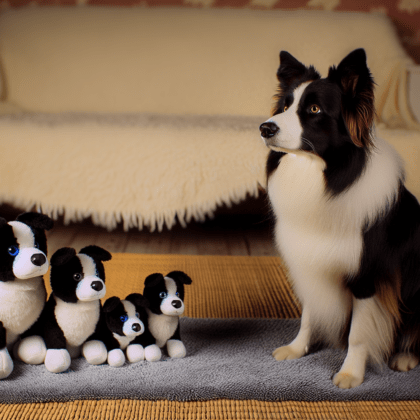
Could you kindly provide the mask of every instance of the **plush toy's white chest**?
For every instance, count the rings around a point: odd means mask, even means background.
[[[113,333],[114,338],[118,341],[119,344],[121,349],[124,350],[127,348],[130,343],[130,342],[134,340],[135,336],[132,337],[122,336],[115,333]]]
[[[150,331],[156,340],[157,347],[163,347],[166,343],[168,339],[172,337],[178,327],[179,317],[175,316],[159,315],[155,314],[148,310],[148,326]]]
[[[33,323],[37,320],[44,306],[46,298],[46,292],[42,276],[37,278],[26,280],[18,280],[7,282],[0,282],[0,319],[7,331],[7,340],[8,344],[16,338],[16,336],[24,332],[31,327]]]
[[[93,334],[99,321],[100,311],[100,304],[98,300],[87,302],[67,303],[56,297],[55,316],[58,324],[61,329],[62,330],[67,341],[72,346],[79,346],[85,342],[89,336]]]

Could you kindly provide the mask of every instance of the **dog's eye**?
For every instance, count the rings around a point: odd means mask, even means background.
[[[319,114],[321,111],[320,107],[317,105],[312,105],[310,108],[310,112],[313,114]]]
[[[284,112],[289,108],[286,104],[283,109],[283,113]]]
[[[39,243],[37,242],[35,242],[34,247],[37,249],[39,249]]]
[[[10,246],[8,249],[9,256],[10,255],[14,257],[19,254],[19,248],[16,246]]]
[[[159,295],[160,298],[163,299],[167,297],[167,293],[165,292],[161,292]]]
[[[80,281],[83,277],[84,276],[80,273],[76,273],[73,275],[73,279],[76,281]]]
[[[140,318],[140,316],[138,312],[136,312],[135,315],[136,318]]]
[[[124,315],[120,317],[121,322],[125,323],[128,319],[128,316],[126,315]]]
[[[179,296],[179,292],[177,292],[174,294],[178,297]]]

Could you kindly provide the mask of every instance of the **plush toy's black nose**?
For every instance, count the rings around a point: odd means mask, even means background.
[[[135,332],[139,332],[141,329],[141,327],[139,323],[136,323],[132,325],[132,330]]]
[[[176,300],[172,301],[172,306],[177,309],[181,307],[182,306],[182,302],[179,300]]]
[[[279,129],[279,128],[275,123],[271,122],[267,122],[262,124],[261,124],[259,128],[261,132],[261,135],[262,137],[267,139],[272,137],[278,133]]]
[[[103,288],[103,283],[100,281],[94,281],[93,283],[92,281],[91,288],[96,291],[101,291]]]
[[[38,253],[40,254],[36,254],[32,255],[31,260],[32,263],[37,266],[41,266],[46,263],[46,259],[45,255]]]

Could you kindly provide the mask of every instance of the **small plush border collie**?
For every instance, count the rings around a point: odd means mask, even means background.
[[[270,150],[266,166],[268,194],[275,217],[275,239],[297,296],[302,305],[301,327],[297,337],[288,345],[276,349],[272,354],[278,361],[303,357],[317,338],[333,345],[344,343],[349,348],[341,369],[333,377],[334,384],[341,388],[353,388],[363,383],[367,361],[388,361],[393,369],[406,372],[418,365],[420,354],[420,207],[415,197],[405,188],[403,163],[394,149],[374,133],[374,83],[366,62],[364,49],[357,49],[344,58],[338,66],[330,67],[327,78],[322,78],[313,66],[306,67],[287,52],[281,51],[278,73],[279,91],[272,117],[260,126],[261,136]]]

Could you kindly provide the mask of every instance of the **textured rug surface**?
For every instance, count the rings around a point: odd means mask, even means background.
[[[1,382],[0,401],[12,401],[16,387],[18,394],[37,402],[16,404],[0,403],[0,420],[31,419],[35,420],[92,419],[212,419],[275,419],[288,418],[311,419],[373,419],[418,419],[420,411],[419,384],[419,367],[407,374],[368,368],[365,383],[355,390],[343,391],[334,388],[330,379],[344,359],[344,352],[325,349],[289,363],[276,362],[270,355],[273,348],[285,343],[297,333],[300,312],[285,275],[280,259],[273,257],[225,257],[203,256],[114,254],[112,260],[105,263],[107,278],[107,296],[117,295],[123,297],[134,291],[141,291],[144,278],[152,272],[166,273],[174,269],[184,270],[192,276],[193,283],[186,291],[186,317],[182,319],[183,336],[188,350],[188,357],[182,360],[163,359],[156,367],[166,374],[165,383],[157,382],[153,377],[143,382],[149,371],[146,363],[115,369],[105,366],[89,366],[82,359],[73,361],[71,371],[53,376],[55,381],[62,381],[68,393],[56,387],[53,393],[55,400],[72,398],[74,390],[68,390],[70,378],[82,374],[84,379],[79,388],[90,398],[64,402],[41,402],[34,397],[40,384],[48,374],[42,365],[35,368],[29,376],[31,386],[28,394],[18,389],[21,382],[28,379],[23,366],[18,364],[9,384]],[[129,387],[125,372],[130,370],[139,371],[132,381],[134,393],[152,393],[158,388],[166,395],[163,400],[134,399],[119,397]],[[113,396],[99,400],[95,397],[99,384],[86,374],[90,371],[111,379],[104,388]],[[202,400],[182,385],[184,379],[201,383],[202,391],[212,399]],[[204,371],[192,374],[193,361],[200,361],[211,366]],[[177,386],[169,389],[172,379],[171,372],[177,368],[182,380],[175,381]],[[219,388],[224,369],[232,375],[225,388]],[[292,393],[293,386],[306,396],[308,401],[298,401]],[[239,399],[217,397],[221,391],[237,395]],[[194,395],[195,401],[178,401],[182,395]],[[262,396],[261,400],[246,397],[251,393]],[[268,393],[264,375],[272,389]],[[251,381],[245,386],[243,381],[246,376]],[[224,348],[224,354],[220,355],[220,348]],[[389,401],[380,400],[389,397]]]
[[[69,371],[59,374],[51,374],[42,366],[30,366],[19,363],[10,377],[0,382],[0,401],[26,403],[45,401],[66,401],[78,399],[115,399],[126,398],[156,400],[163,399],[182,401],[220,399],[250,399],[268,401],[286,400],[311,401],[396,400],[407,400],[420,399],[420,366],[408,373],[397,373],[384,366],[383,371],[368,368],[364,383],[353,390],[342,390],[333,385],[330,377],[339,370],[345,356],[344,351],[322,350],[295,361],[277,362],[270,354],[279,345],[286,344],[293,339],[299,328],[299,320],[239,319],[203,319],[183,318],[181,326],[182,336],[189,355],[183,359],[171,359],[167,357],[156,363],[142,362],[113,369],[107,365],[91,366],[81,358],[73,361]]]

